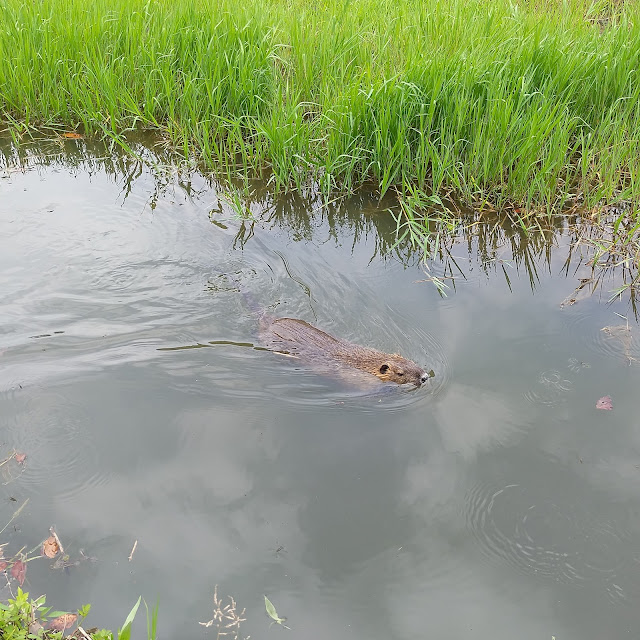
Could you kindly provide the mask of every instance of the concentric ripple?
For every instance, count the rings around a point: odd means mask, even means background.
[[[252,374],[247,385],[237,384],[232,395],[255,398],[266,395],[295,404],[309,407],[339,405],[357,406],[362,409],[397,410],[411,404],[425,401],[438,395],[447,384],[450,376],[450,367],[442,346],[428,331],[401,319],[393,309],[386,307],[376,308],[369,305],[365,318],[354,316],[353,309],[367,307],[367,300],[359,301],[365,294],[346,278],[336,278],[327,292],[325,282],[310,283],[300,277],[285,279],[284,283],[291,286],[291,293],[285,295],[274,282],[271,265],[258,270],[255,266],[239,265],[235,262],[227,267],[218,266],[208,288],[214,295],[228,298],[226,304],[244,310],[242,334],[236,327],[233,335],[218,336],[217,340],[208,341],[210,345],[221,350],[216,361],[217,373],[228,367],[236,383],[244,378],[243,370]],[[245,349],[250,342],[260,351],[257,314],[261,308],[277,315],[300,318],[337,337],[391,353],[398,353],[414,361],[431,374],[429,380],[418,389],[410,385],[381,384],[368,374],[272,354],[267,351],[260,353]],[[353,299],[349,306],[345,311],[344,301]],[[239,339],[248,343],[233,346]]]
[[[554,369],[540,372],[536,381],[524,394],[525,398],[534,404],[541,404],[547,406],[556,406],[562,403],[573,388],[573,383],[566,377],[565,373]]]
[[[620,582],[624,582],[624,569],[628,561],[623,552],[627,536],[618,532],[613,522],[598,519],[595,512],[554,496],[541,497],[525,487],[517,484],[511,484],[501,487],[479,484],[468,493],[466,501],[466,515],[467,525],[485,555],[491,559],[499,559],[525,573],[572,585],[600,584],[614,600],[630,597]]]
[[[30,486],[38,492],[44,485],[52,488],[58,498],[66,499],[81,493],[88,487],[103,484],[108,481],[109,475],[105,468],[101,468],[98,449],[91,435],[90,422],[91,418],[86,409],[74,401],[71,393],[67,394],[48,390],[34,393],[20,402],[11,420],[7,425],[7,439],[15,448],[28,456],[20,482],[23,486]]]
[[[598,331],[596,331],[590,336],[589,345],[594,351],[625,364],[636,364],[640,363],[640,343],[638,339],[639,331],[636,326],[630,326],[626,324],[616,324],[615,322],[610,325],[604,326]]]

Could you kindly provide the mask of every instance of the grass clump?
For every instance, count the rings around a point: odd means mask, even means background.
[[[640,4],[618,0],[449,0],[257,0],[251,3],[228,0],[44,0],[28,3],[6,0],[0,6],[0,118],[17,134],[36,128],[80,128],[84,133],[115,136],[137,127],[157,130],[186,156],[211,169],[265,173],[277,189],[299,188],[315,180],[325,194],[347,194],[371,180],[382,195],[390,190],[424,200],[447,191],[466,204],[501,206],[511,203],[530,211],[546,211],[576,204],[589,209],[601,203],[631,202],[635,216],[640,188]]]
[[[9,599],[6,604],[0,603],[0,637],[9,640],[29,640],[38,638],[45,640],[131,640],[131,627],[141,601],[140,597],[129,613],[122,628],[116,633],[108,630],[95,628],[86,630],[80,625],[91,609],[87,604],[75,613],[54,612],[50,607],[45,607],[45,596],[30,600],[29,594],[18,587],[16,596]],[[147,640],[156,640],[158,607],[151,612],[147,611]]]

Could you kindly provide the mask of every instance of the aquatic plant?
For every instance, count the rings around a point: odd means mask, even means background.
[[[228,603],[225,605],[222,598],[218,597],[218,588],[216,584],[214,591],[213,604],[213,618],[206,622],[199,622],[200,625],[206,628],[214,626],[217,632],[216,640],[220,640],[223,637],[228,637],[232,640],[242,640],[240,632],[240,627],[245,620],[244,616],[246,612],[245,608],[238,612],[236,600],[231,596],[228,596]],[[250,640],[248,636],[243,640]]]
[[[278,624],[282,626],[286,629],[291,629],[283,623],[286,622],[286,618],[280,618],[272,602],[271,602],[265,594],[264,598],[265,604],[265,608],[266,612],[271,619],[272,620],[271,625]]]
[[[7,604],[0,603],[0,637],[15,640],[26,640],[30,638],[42,638],[46,640],[62,640],[68,638],[90,640],[131,640],[131,627],[141,601],[140,597],[129,613],[122,627],[117,633],[107,630],[90,629],[86,630],[80,624],[89,613],[90,605],[82,606],[76,614],[52,611],[51,607],[45,607],[46,599],[44,595],[36,599],[30,599],[29,594],[18,588],[16,596],[9,599]],[[157,617],[158,611],[157,606],[150,614],[147,608],[147,640],[156,640]]]

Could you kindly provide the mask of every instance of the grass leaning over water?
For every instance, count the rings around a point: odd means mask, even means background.
[[[85,630],[81,625],[91,609],[90,605],[85,605],[76,614],[53,612],[51,607],[45,607],[45,596],[30,600],[29,594],[18,588],[16,596],[9,599],[6,604],[0,602],[0,637],[9,640],[29,640],[39,638],[43,640],[132,640],[132,626],[141,601],[140,597],[129,613],[122,627],[115,633],[109,630],[93,628]],[[151,611],[147,608],[147,640],[157,640],[157,628],[158,606]]]
[[[350,193],[365,182],[374,181],[382,194],[394,188],[414,216],[405,217],[410,233],[420,232],[421,216],[409,205],[449,191],[468,205],[521,206],[524,211],[545,212],[571,204],[593,208],[601,203],[632,202],[631,217],[637,219],[640,183],[640,3],[617,0],[353,0],[257,0],[252,3],[224,0],[77,0],[5,0],[0,6],[0,117],[17,136],[32,129],[74,127],[90,134],[117,136],[133,128],[155,128],[188,158],[217,171],[267,172],[276,189],[300,188],[315,180],[326,195]]]

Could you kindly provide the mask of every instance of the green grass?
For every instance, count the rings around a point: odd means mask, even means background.
[[[89,135],[117,137],[131,129],[148,128],[159,131],[180,153],[211,170],[263,173],[279,191],[316,183],[325,194],[347,194],[372,181],[382,194],[395,189],[401,198],[417,202],[447,191],[466,204],[516,205],[530,211],[551,211],[573,202],[592,208],[599,202],[639,201],[640,175],[640,3],[599,0],[260,0],[245,2],[228,0],[4,0],[0,5],[0,118],[17,137],[35,129],[77,129]]]
[[[29,594],[18,588],[16,596],[9,599],[6,604],[0,602],[0,637],[9,640],[29,640],[37,638],[44,640],[59,640],[84,638],[88,640],[132,640],[132,625],[142,599],[140,597],[129,613],[122,627],[116,633],[103,629],[85,629],[81,626],[90,610],[90,605],[85,605],[75,614],[53,611],[51,607],[45,607],[45,596],[30,600]],[[157,607],[150,612],[147,607],[147,640],[156,640],[158,609]]]

